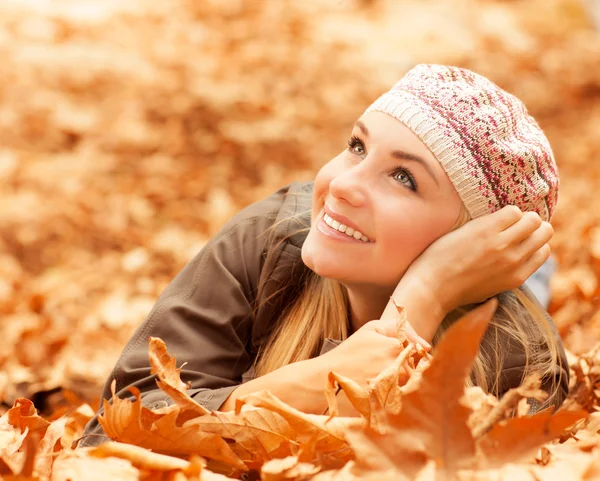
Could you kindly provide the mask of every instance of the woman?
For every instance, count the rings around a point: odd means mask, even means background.
[[[104,389],[103,397],[110,398],[110,383],[115,377],[118,396],[128,396],[127,386],[138,386],[145,404],[157,409],[170,401],[156,386],[147,357],[148,336],[161,337],[183,368],[181,378],[192,386],[188,393],[208,409],[231,410],[237,397],[266,388],[299,410],[320,414],[327,408],[323,394],[327,372],[334,370],[363,384],[390,364],[400,351],[393,322],[385,321],[393,307],[389,297],[404,307],[414,330],[410,338],[428,347],[461,313],[496,294],[500,305],[483,340],[470,381],[499,396],[519,384],[529,371],[541,371],[549,404],[560,405],[567,392],[568,370],[562,345],[551,319],[522,283],[548,259],[552,229],[548,223],[557,200],[558,178],[552,151],[545,136],[520,101],[485,78],[461,68],[419,64],[368,108],[356,123],[346,149],[322,168],[313,183],[295,183],[244,209],[230,221],[174,279],[126,347]],[[102,432],[95,418],[87,427],[86,434]],[[102,437],[90,436],[84,444],[98,444]]]

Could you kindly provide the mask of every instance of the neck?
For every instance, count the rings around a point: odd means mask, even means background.
[[[350,310],[350,322],[353,333],[366,323],[372,320],[380,319],[394,289],[380,286],[364,285],[357,286],[357,285],[350,286],[346,285],[348,295]]]

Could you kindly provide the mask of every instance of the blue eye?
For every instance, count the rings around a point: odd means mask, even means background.
[[[403,168],[398,168],[391,174],[394,179],[412,190],[416,192],[417,190],[417,184],[412,175],[407,169]]]

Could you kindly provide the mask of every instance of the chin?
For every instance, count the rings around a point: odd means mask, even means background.
[[[301,255],[302,260],[306,266],[318,275],[322,277],[338,280],[342,282],[346,280],[349,273],[347,271],[347,265],[341,264],[338,259],[332,258],[330,253],[322,252],[317,246],[313,246],[308,238],[302,248]]]

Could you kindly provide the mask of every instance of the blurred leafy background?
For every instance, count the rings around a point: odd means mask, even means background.
[[[7,407],[19,396],[31,397],[44,412],[78,399],[96,404],[103,383],[132,331],[140,324],[165,286],[234,212],[293,180],[310,180],[321,165],[344,148],[351,125],[367,106],[417,62],[446,63],[474,69],[522,99],[550,137],[561,172],[560,203],[553,221],[556,232],[552,245],[560,267],[552,282],[551,311],[570,352],[586,352],[597,342],[600,325],[600,137],[600,8],[598,0],[218,0],[3,0],[0,4],[0,312],[0,398]]]

